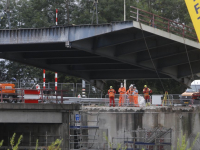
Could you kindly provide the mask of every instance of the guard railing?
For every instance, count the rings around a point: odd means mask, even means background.
[[[64,102],[69,100],[68,95],[69,95],[67,90],[59,90],[43,89],[31,90],[33,89],[15,89],[14,91],[9,89],[0,89],[1,103],[37,103],[64,103]]]
[[[133,11],[129,11],[132,13],[132,16],[129,16],[139,22],[152,26],[152,27],[160,29],[170,33],[176,34],[177,35],[183,37],[199,42],[199,41],[196,34],[195,29],[184,24],[179,23],[175,21],[165,18],[149,12],[143,10],[132,6],[130,6],[132,10]]]
[[[10,93],[8,88],[8,92],[5,92],[5,90],[0,90],[1,103],[43,103],[64,104],[80,104],[84,106],[102,106],[104,107],[113,106],[113,103],[110,103],[110,99],[108,94],[103,98],[86,98],[70,97],[68,91],[66,90],[57,90],[57,91],[50,89],[40,89],[36,90],[20,89],[15,89],[15,93]],[[176,106],[185,105],[183,106],[192,105],[196,105],[200,104],[200,100],[193,100],[191,96],[181,96],[181,94],[152,94],[154,95],[150,95],[149,105],[158,106]],[[115,94],[114,100],[115,102],[115,106],[129,107],[133,107],[133,106],[137,107],[146,106],[145,98],[144,94],[127,95],[127,94],[122,95],[118,94]]]

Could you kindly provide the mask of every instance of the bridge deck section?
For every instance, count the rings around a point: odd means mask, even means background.
[[[94,25],[86,25],[48,28],[36,29],[0,30],[0,57],[6,59],[19,62],[54,71],[63,73],[85,79],[100,88],[104,87],[102,80],[109,79],[167,79],[172,78],[189,86],[192,80],[192,74],[194,74],[194,79],[199,78],[200,68],[199,69],[200,61],[200,44],[196,42],[159,29],[134,21],[127,21],[125,22],[114,22],[110,24]],[[147,54],[149,49],[151,57]]]

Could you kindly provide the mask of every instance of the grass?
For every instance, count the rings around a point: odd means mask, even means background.
[[[178,138],[177,145],[177,146],[176,150],[192,150],[199,136],[199,133],[197,133],[197,134],[191,146],[192,147],[186,148],[188,147],[188,143],[186,139],[186,133],[184,136],[181,132],[181,139]],[[173,150],[173,148],[171,149]]]
[[[177,144],[177,148],[176,146],[175,150],[193,150],[193,148],[196,142],[199,137],[199,133],[197,133],[197,134],[191,146],[192,147],[186,148],[188,147],[188,143],[186,139],[186,134],[183,135],[181,132],[181,139],[178,138]],[[103,135],[106,141],[107,141],[110,148],[111,150],[113,147],[114,143],[113,143],[109,141],[107,136],[106,135],[104,131]],[[117,146],[117,150],[125,150],[127,149],[126,145],[124,148],[122,145],[122,144],[118,143]],[[173,147],[170,149],[173,150]],[[145,150],[143,147],[142,150]]]
[[[105,133],[104,131],[103,134],[103,135],[106,141],[107,141],[110,148],[111,150],[113,147],[114,143],[110,142],[108,138]],[[126,150],[127,148],[127,146],[123,147],[122,144],[118,143],[117,145],[117,149],[115,150],[121,150],[119,149],[123,150]]]
[[[183,135],[181,132],[181,139],[178,138],[177,144],[177,148],[176,146],[175,150],[192,150],[196,142],[199,137],[199,133],[197,133],[197,134],[191,146],[192,147],[186,148],[188,147],[188,143],[186,139],[186,134]],[[23,138],[23,134],[22,136],[21,134],[17,141],[15,145],[15,140],[16,134],[15,132],[10,140],[10,144],[12,148],[12,150],[18,150],[18,148]],[[57,138],[55,142],[51,142],[53,143],[45,149],[49,150],[61,150],[60,146],[62,142],[62,140],[58,139]],[[111,150],[113,147],[114,143],[110,142],[108,138],[105,133],[104,131],[103,135],[106,141],[107,141],[110,148]],[[126,150],[127,148],[127,146],[123,147],[123,145],[119,143],[117,145],[117,150]],[[37,138],[35,150],[39,149],[38,148],[38,140]],[[3,144],[4,140],[3,139],[0,143],[0,148]],[[173,150],[173,147],[170,149]],[[141,149],[144,150],[144,149],[145,148]]]
[[[23,138],[23,134],[22,136],[21,134],[17,141],[15,145],[15,140],[16,134],[15,132],[10,140],[10,144],[12,148],[12,150],[18,150],[18,148]],[[57,138],[55,142],[52,142],[52,144],[46,148],[44,149],[49,150],[61,150],[60,146],[62,142],[62,140],[58,139]],[[38,138],[36,141],[36,145],[35,150],[38,150]],[[0,143],[0,147],[2,147],[4,141],[3,139]],[[8,148],[7,150],[9,150]]]

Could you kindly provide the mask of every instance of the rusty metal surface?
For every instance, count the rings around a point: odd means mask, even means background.
[[[48,43],[72,41],[83,39],[111,32],[119,30],[128,28],[133,26],[132,21],[128,21],[126,22],[114,22],[110,24],[92,25],[87,25],[71,26],[61,27],[43,28],[39,28],[33,29],[35,28],[26,29],[0,30],[0,45],[5,44],[17,44],[44,43]]]

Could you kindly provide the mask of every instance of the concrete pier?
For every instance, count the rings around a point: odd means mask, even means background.
[[[115,144],[120,143],[124,143],[125,139],[130,139],[133,137],[133,133],[130,131],[141,129],[154,129],[159,127],[161,129],[172,129],[171,135],[168,135],[167,139],[171,137],[171,143],[172,145],[163,147],[166,150],[171,149],[171,146],[174,148],[176,147],[178,138],[181,138],[182,133],[186,135],[188,141],[188,145],[191,145],[195,137],[200,130],[200,106],[190,107],[156,107],[113,107],[83,107],[83,114],[87,115],[87,118],[89,120],[95,120],[96,118],[95,114],[98,114],[99,121],[98,125],[100,129],[108,129],[108,135],[109,141],[111,141]],[[196,142],[194,149],[198,149],[200,145],[199,146],[199,142]],[[93,123],[88,121],[88,126],[96,125]],[[117,140],[117,138],[122,138],[121,140]],[[93,114],[94,115],[88,115],[89,114]]]

